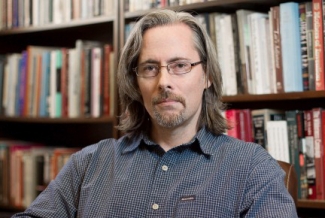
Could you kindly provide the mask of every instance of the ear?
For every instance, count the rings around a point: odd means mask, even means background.
[[[211,86],[212,82],[211,84],[211,78],[209,77],[208,79],[206,76],[206,82],[205,89],[207,89]]]

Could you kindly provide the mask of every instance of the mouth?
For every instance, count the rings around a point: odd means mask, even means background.
[[[185,99],[180,96],[174,94],[169,92],[163,92],[157,97],[153,99],[152,104],[154,105],[167,106],[171,106],[176,103],[179,103],[185,106]]]
[[[159,101],[158,100],[156,104],[165,104],[179,102],[178,100],[174,99],[163,99]]]

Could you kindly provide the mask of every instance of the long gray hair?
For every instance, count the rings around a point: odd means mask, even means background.
[[[142,45],[143,35],[145,31],[153,27],[173,24],[178,23],[183,23],[190,27],[193,32],[193,38],[194,44],[199,54],[200,58],[204,63],[206,78],[210,78],[211,86],[205,90],[202,99],[202,108],[198,126],[205,126],[210,131],[215,134],[220,134],[225,132],[229,127],[226,120],[222,115],[221,111],[224,109],[224,105],[221,101],[222,93],[222,82],[221,73],[218,64],[216,50],[205,28],[199,23],[197,19],[190,14],[185,12],[177,12],[170,10],[164,9],[154,11],[141,18],[136,24],[131,32],[125,45],[122,51],[119,63],[117,77],[119,93],[119,98],[121,105],[122,115],[121,113],[118,129],[132,135],[137,135],[150,127],[150,117],[144,106],[142,96],[138,87],[136,75],[132,68],[137,66],[139,56]]]

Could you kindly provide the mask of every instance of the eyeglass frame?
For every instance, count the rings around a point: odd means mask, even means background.
[[[157,65],[159,69],[156,75],[154,76],[145,77],[143,76],[138,75],[138,71],[137,70],[139,66],[132,68],[132,69],[136,74],[137,77],[146,78],[153,78],[157,76],[160,72],[160,70],[162,67],[166,67],[168,73],[172,75],[183,75],[188,73],[191,72],[191,71],[193,67],[203,63],[205,62],[201,60],[197,62],[191,63],[188,61],[183,61],[185,62],[189,62],[191,67],[189,71],[184,73],[178,74],[172,73],[170,72],[170,68],[168,66],[171,64],[176,63],[179,61],[175,61],[171,62],[164,66],[159,66],[157,63]]]

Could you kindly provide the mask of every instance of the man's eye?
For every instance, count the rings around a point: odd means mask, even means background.
[[[157,66],[151,65],[147,65],[143,67],[143,71],[149,72],[154,71],[157,69]]]
[[[182,62],[178,62],[176,63],[175,63],[173,67],[177,69],[181,69],[186,68],[187,64],[187,63]]]

